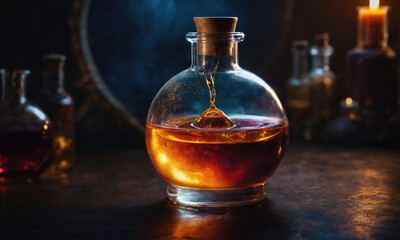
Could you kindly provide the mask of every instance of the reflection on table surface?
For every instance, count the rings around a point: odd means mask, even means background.
[[[270,201],[265,200],[257,204],[246,206],[233,208],[213,209],[201,209],[182,207],[173,204],[167,199],[156,204],[146,207],[152,211],[154,212],[134,227],[135,236],[145,239],[238,239],[264,239],[271,237],[274,239],[283,239],[287,238],[287,234],[284,219],[274,210]]]
[[[73,174],[66,180],[59,182],[48,182],[34,181],[28,184],[0,185],[0,230],[4,239],[20,239],[28,235],[33,238],[46,236],[55,239],[90,239],[94,238],[129,239],[323,239],[396,239],[400,237],[400,151],[362,148],[344,149],[311,145],[292,145],[282,166],[268,183],[268,198],[260,203],[241,207],[221,209],[207,209],[185,208],[174,205],[166,199],[166,185],[158,176],[151,164],[144,150],[81,154],[78,159],[78,164]]]

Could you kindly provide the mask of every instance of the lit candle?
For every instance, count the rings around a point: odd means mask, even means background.
[[[370,7],[362,7],[358,8],[359,16],[358,41],[359,47],[370,48],[386,48],[388,35],[387,30],[387,13],[390,7],[383,6],[379,7],[379,0],[370,0]]]
[[[347,109],[351,109],[358,108],[359,104],[351,98],[349,97],[348,96],[345,100],[341,101],[340,107],[341,106],[343,108]]]
[[[358,102],[349,97],[345,98],[347,99],[341,101],[340,104],[340,111],[342,115],[345,115],[351,119],[356,119],[357,117],[359,106]]]

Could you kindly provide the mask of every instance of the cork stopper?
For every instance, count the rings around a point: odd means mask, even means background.
[[[198,54],[203,55],[208,55],[229,56],[233,54],[233,43],[228,40],[224,40],[220,38],[216,38],[213,34],[224,33],[230,33],[235,32],[236,26],[238,19],[237,17],[194,17],[194,22],[198,33],[207,36],[207,34],[212,34],[207,37],[203,38],[206,40],[198,42]]]
[[[236,26],[238,19],[237,17],[194,17],[194,20],[196,27],[198,33],[220,33],[235,32]]]
[[[329,34],[327,33],[323,33],[315,35],[314,41],[316,46],[321,47],[325,47],[329,46]]]
[[[48,54],[43,57],[45,68],[47,70],[56,72],[61,71],[63,71],[64,66],[66,58],[66,56],[61,54]]]

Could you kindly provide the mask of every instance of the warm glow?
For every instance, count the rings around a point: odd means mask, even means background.
[[[70,165],[68,161],[64,160],[63,159],[60,163],[60,167],[62,168],[66,168],[70,166],[68,165]]]
[[[199,184],[199,179],[189,176],[183,172],[179,170],[176,168],[171,168],[171,173],[174,178],[182,183],[191,184]]]
[[[370,9],[374,9],[375,10],[379,8],[379,0],[370,0]]]
[[[278,155],[280,155],[282,151],[282,146],[279,146]]]
[[[47,130],[48,129],[48,125],[46,123],[44,126],[44,130]]]
[[[176,217],[175,221],[167,222],[166,220],[165,229],[169,231],[172,229],[171,239],[188,239],[188,236],[196,236],[196,239],[222,239],[221,236],[225,236],[231,232],[225,232],[231,222],[232,216],[229,214],[226,215],[207,213],[200,211],[187,210],[182,208],[177,208],[178,215]]]
[[[385,226],[385,221],[379,215],[375,214],[377,208],[383,208],[390,205],[389,203],[394,195],[396,191],[390,187],[390,182],[391,180],[388,174],[384,171],[379,171],[372,169],[361,169],[355,172],[355,173],[352,177],[358,179],[358,186],[353,186],[354,192],[351,200],[352,204],[350,222],[349,226],[355,230],[355,236],[360,239],[370,239],[374,236],[375,230]]]
[[[160,164],[164,164],[168,162],[168,160],[166,156],[162,153],[159,154],[159,159],[158,160]]]
[[[277,123],[268,119],[266,120],[271,122],[272,127],[255,129],[247,129],[231,131],[220,130],[216,131],[200,131],[194,128],[184,129],[176,129],[153,127],[146,127],[146,143],[148,147],[149,154],[156,169],[165,180],[174,185],[184,187],[203,189],[228,189],[246,186],[255,186],[264,183],[272,174],[275,170],[275,166],[279,165],[286,150],[287,125],[272,125]],[[181,126],[188,126],[193,122],[193,118],[176,120],[180,123],[185,123]],[[269,151],[262,151],[259,153],[255,153],[254,149],[258,148],[263,149],[267,147]],[[260,118],[262,119],[249,121],[251,123],[266,122],[265,118]],[[241,154],[234,154],[232,151],[237,152]],[[260,170],[255,173],[254,169]]]
[[[349,97],[345,99],[346,105],[351,105],[353,102],[352,98]]]
[[[64,150],[70,147],[72,140],[73,139],[67,139],[64,137],[58,137],[57,136],[56,141],[58,145],[61,150]]]

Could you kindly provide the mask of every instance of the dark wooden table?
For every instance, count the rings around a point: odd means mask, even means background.
[[[284,163],[268,184],[268,198],[260,203],[249,206],[225,209],[205,210],[177,207],[166,200],[165,184],[158,176],[152,167],[145,150],[127,151],[114,151],[92,154],[82,154],[78,156],[79,163],[69,179],[61,182],[36,182],[20,185],[0,185],[0,239],[196,239],[400,239],[400,151],[363,148],[344,149],[311,145],[291,145]]]

